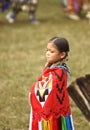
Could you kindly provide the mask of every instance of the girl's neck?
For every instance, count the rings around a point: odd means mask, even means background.
[[[66,64],[66,62],[62,60],[63,61],[59,61],[55,63],[54,63],[49,67],[52,68],[56,66],[61,66]]]
[[[42,70],[44,70],[48,67],[52,68],[58,66],[65,66],[66,64],[67,59],[68,60],[67,56],[66,58],[60,61],[58,61],[52,64],[50,63],[46,63],[44,69]]]

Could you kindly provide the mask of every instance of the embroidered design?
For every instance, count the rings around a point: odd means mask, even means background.
[[[44,102],[47,97],[49,92],[48,93],[48,89],[47,88],[44,92],[43,96],[41,98],[39,90],[37,90],[37,94],[36,94],[38,98],[38,99],[40,102]]]
[[[54,71],[55,74],[57,78],[61,81],[62,81],[64,73],[63,69],[62,72],[61,76],[60,76]]]
[[[60,100],[60,98],[57,93],[56,96],[60,104],[62,104],[65,96],[66,95],[62,94],[62,98]]]
[[[61,92],[62,94],[62,91],[64,87],[64,80],[61,87],[62,88],[60,88],[57,82],[56,87],[60,94]]]
[[[45,100],[46,102],[46,100],[48,96],[51,91],[52,87],[52,75],[53,74],[49,73],[49,76],[45,77],[46,76],[42,75],[41,81],[36,82],[35,87],[35,93],[38,100],[42,105],[43,107]],[[42,103],[43,101],[43,105]]]

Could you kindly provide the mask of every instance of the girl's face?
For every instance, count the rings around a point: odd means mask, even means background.
[[[63,52],[59,52],[56,46],[52,43],[48,43],[47,46],[46,56],[47,62],[52,64],[57,62],[61,60],[63,57]]]

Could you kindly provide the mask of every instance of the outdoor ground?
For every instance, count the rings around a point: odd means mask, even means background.
[[[4,12],[5,13],[0,13],[0,130],[28,130],[29,120],[30,107],[29,104],[28,96],[30,88],[33,82],[36,81],[41,72],[44,65],[46,61],[45,56],[45,54],[47,42],[51,37],[56,36],[61,36],[67,38],[70,43],[70,57],[68,63],[71,73],[71,79],[70,83],[78,77],[82,76],[86,74],[90,73],[90,26],[87,19],[83,18],[79,21],[74,21],[67,19],[61,9],[59,0],[50,0],[44,1],[46,0],[40,0],[38,9],[37,14],[37,16],[41,23],[39,25],[35,25],[31,24],[28,20],[28,15],[27,13],[23,13],[19,14],[17,20],[14,24],[10,24],[6,21],[5,16],[6,15],[8,11]],[[85,118],[79,109],[76,105],[71,98],[71,107],[74,120],[75,128],[75,130],[89,130],[90,128],[88,121]]]

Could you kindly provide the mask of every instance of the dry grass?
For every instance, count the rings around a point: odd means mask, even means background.
[[[45,49],[48,39],[52,37],[53,36],[57,35],[65,37],[69,40],[70,44],[71,51],[70,52],[70,58],[68,62],[69,68],[70,66],[71,76],[71,81],[72,81],[78,77],[90,72],[89,64],[90,62],[90,27],[87,20],[83,19],[77,22],[67,19],[61,11],[60,7],[59,6],[59,1],[54,0],[52,1],[48,0],[48,2],[40,0],[39,6],[37,14],[38,17],[41,22],[41,24],[37,26],[30,23],[29,23],[27,15],[25,13],[21,13],[18,17],[16,22],[12,25],[9,25],[5,19],[6,12],[2,14],[1,12],[0,17],[0,130],[28,130],[29,116],[29,112],[30,112],[29,108],[28,95],[30,88],[31,84],[37,79],[40,73],[45,62]],[[90,128],[88,123],[80,111],[71,99],[71,106],[76,130],[89,130],[89,127]]]

